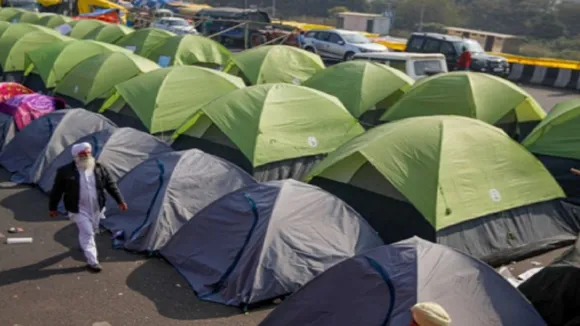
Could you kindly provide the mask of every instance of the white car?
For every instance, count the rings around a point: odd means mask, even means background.
[[[383,45],[373,42],[358,32],[335,29],[329,30],[310,30],[305,34],[303,48],[308,51],[316,53],[322,57],[327,59],[342,60],[347,61],[352,59],[356,53],[388,52],[388,48]]]
[[[177,17],[165,17],[157,20],[150,26],[156,28],[157,28],[172,32],[178,35],[191,34],[199,34],[195,27],[188,23],[185,19]]]
[[[356,54],[353,58],[353,60],[368,60],[391,66],[393,68],[402,71],[415,80],[418,80],[436,74],[449,72],[445,56],[439,53],[417,53],[395,52],[391,52],[389,53],[362,53]]]

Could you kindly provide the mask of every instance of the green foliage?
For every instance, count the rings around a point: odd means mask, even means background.
[[[332,17],[336,16],[339,13],[351,11],[346,7],[344,6],[335,6],[337,7],[333,7],[328,10],[328,15]]]

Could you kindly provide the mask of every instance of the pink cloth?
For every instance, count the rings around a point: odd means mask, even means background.
[[[11,82],[1,82],[0,85],[0,103],[1,103],[10,98],[14,96],[25,94],[31,94],[35,92],[22,85],[17,83]]]
[[[32,121],[44,115],[56,110],[58,105],[64,106],[63,101],[49,96],[38,94],[27,94],[23,95],[17,95],[10,98],[0,104],[0,112],[11,115],[18,130],[22,129]]]

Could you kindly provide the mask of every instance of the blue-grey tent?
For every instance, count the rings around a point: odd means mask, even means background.
[[[114,129],[105,129],[85,136],[76,140],[50,160],[43,157],[39,158],[31,169],[29,176],[30,183],[36,183],[43,190],[47,192],[51,190],[58,168],[66,164],[70,163],[73,159],[71,151],[73,145],[82,142],[89,142],[92,146],[93,155],[108,168],[111,173],[112,178],[116,181],[120,179],[131,170],[142,162],[158,155],[172,151],[171,147],[157,138],[146,133],[130,128],[118,128]],[[47,152],[53,152],[50,143]]]
[[[33,121],[15,135],[11,142],[6,145],[0,156],[0,165],[13,174],[12,181],[20,183],[31,183],[30,174],[31,170],[37,160],[44,160],[51,161],[70,145],[74,143],[80,138],[99,131],[117,129],[116,125],[104,116],[81,109],[66,109],[52,112]]]
[[[106,219],[101,222],[103,226],[116,234],[120,231],[120,238],[115,241],[117,245],[123,244],[125,249],[140,252],[153,252],[162,248],[169,240],[191,217],[221,196],[245,186],[256,183],[252,177],[236,166],[224,160],[198,150],[189,150],[177,152],[169,152],[143,162],[121,179],[119,186],[128,204],[129,210],[122,213],[112,200],[108,202]]]
[[[265,326],[347,326],[356,325],[375,326],[384,325],[409,326],[412,318],[410,308],[418,302],[436,302],[446,310],[451,318],[451,325],[470,326],[511,325],[542,326],[547,325],[531,304],[509,283],[487,265],[476,259],[447,247],[414,237],[394,244],[376,248],[338,264],[306,285],[270,314],[260,325]]]
[[[240,189],[224,196],[203,209],[178,231],[160,252],[186,279],[201,299],[241,307],[294,292],[313,278],[343,260],[383,244],[377,234],[361,216],[338,198],[314,186],[288,179],[254,184]]]

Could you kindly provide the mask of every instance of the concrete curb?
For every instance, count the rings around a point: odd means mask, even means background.
[[[511,64],[510,74],[507,78],[511,81],[526,84],[539,85],[549,87],[568,89],[575,90],[580,90],[580,70],[557,68],[551,68],[539,66],[517,64]]]

